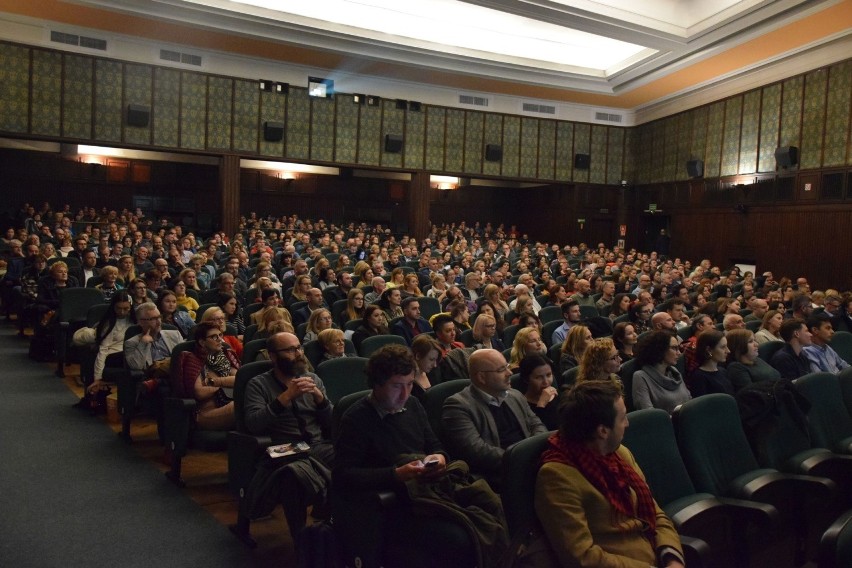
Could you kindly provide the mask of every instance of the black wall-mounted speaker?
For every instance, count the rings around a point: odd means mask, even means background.
[[[776,148],[775,153],[776,162],[779,167],[787,168],[798,164],[798,148],[793,146],[786,147],[780,147]]]
[[[386,134],[385,139],[384,148],[385,152],[392,153],[400,153],[403,147],[403,139],[402,135],[396,134]]]
[[[502,160],[502,146],[495,144],[487,144],[485,148],[485,160],[492,162],[498,162]]]
[[[576,154],[574,161],[574,168],[584,170],[589,169],[590,165],[590,154]]]
[[[704,162],[701,160],[690,160],[686,162],[686,167],[689,178],[694,178],[703,177],[704,173]]]
[[[129,104],[127,108],[126,122],[127,126],[144,128],[149,125],[150,115],[150,109],[148,106],[133,104]]]
[[[266,121],[263,126],[264,140],[268,142],[279,142],[283,140],[285,126],[283,122]]]

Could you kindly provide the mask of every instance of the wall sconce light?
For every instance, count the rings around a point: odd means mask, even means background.
[[[274,85],[274,91],[278,94],[287,94],[289,91],[289,84],[287,83],[276,82]]]
[[[354,104],[357,104],[362,105],[366,104],[366,95],[362,94],[357,94],[357,93],[352,95],[352,100]]]
[[[270,80],[263,80],[263,79],[259,81],[259,89],[262,91],[268,92],[272,92],[274,87],[274,82]]]
[[[366,103],[368,106],[372,106],[376,107],[380,105],[381,99],[380,97],[371,95],[366,96]]]
[[[281,179],[288,181],[293,181],[291,180],[297,179],[297,175],[295,172],[287,171],[281,171],[279,175]]]

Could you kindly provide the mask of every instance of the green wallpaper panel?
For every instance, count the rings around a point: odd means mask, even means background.
[[[664,120],[665,128],[665,158],[663,164],[663,180],[673,180],[678,178],[677,172],[678,148],[680,137],[678,134],[678,128],[680,121],[679,116],[672,116]]]
[[[472,111],[467,111],[466,116],[464,166],[465,173],[477,174],[481,173],[484,159],[483,141],[484,119],[484,113]]]
[[[708,111],[707,142],[705,154],[705,177],[720,177],[722,139],[723,133],[725,109],[725,102],[721,101],[711,105]]]
[[[740,154],[738,174],[756,173],[757,169],[758,135],[759,131],[760,109],[760,90],[755,90],[745,94],[743,98],[742,129],[740,140]]]
[[[592,128],[590,151],[591,160],[589,174],[589,181],[592,183],[605,183],[606,177],[607,147],[607,127],[600,125],[593,125]]]
[[[677,121],[676,130],[677,138],[675,151],[676,156],[672,180],[682,180],[687,179],[685,164],[690,158],[691,148],[692,124],[694,116],[691,112],[682,113],[676,117]]]
[[[181,140],[180,144],[181,148],[204,149],[206,145],[206,109],[207,87],[207,76],[197,73],[181,72],[181,93],[180,124]]]
[[[630,183],[635,183],[637,176],[635,155],[637,155],[638,133],[638,129],[628,129],[622,130],[624,137],[624,153],[622,173],[622,178]]]
[[[461,172],[463,168],[464,138],[465,120],[465,111],[456,109],[447,109],[446,136],[445,142],[446,148],[446,170],[450,172]]]
[[[175,148],[179,145],[178,137],[180,130],[180,71],[157,68],[154,72],[154,106],[152,110],[154,129],[154,145]]]
[[[286,141],[285,153],[287,157],[295,159],[309,159],[310,149],[310,98],[307,94],[307,89],[296,89],[291,87],[286,98],[287,110],[286,133],[285,137]]]
[[[434,107],[426,107],[427,112],[426,119],[426,169],[434,171],[440,171],[444,169],[444,148],[446,113],[446,109]]]
[[[825,108],[828,74],[827,70],[823,69],[807,74],[805,79],[804,112],[800,153],[800,168],[804,169],[820,167],[822,159],[823,132],[825,124]]]
[[[850,101],[852,94],[852,62],[848,61],[830,68],[825,139],[825,149],[823,161],[823,165],[827,167],[844,165],[848,156],[852,160],[852,153],[847,154],[847,149],[849,145]]]
[[[424,160],[425,138],[425,113],[422,111],[410,111],[406,113],[405,144],[405,152],[404,157],[405,167],[419,169],[423,168]]]
[[[234,80],[233,147],[235,151],[254,152],[258,150],[258,140],[259,90],[257,81]]]
[[[358,162],[362,164],[373,165],[379,165],[381,149],[379,145],[383,145],[383,135],[380,131],[381,127],[381,107],[365,106],[361,106],[360,109],[361,116],[360,120],[359,145]]]
[[[61,124],[61,107],[62,57],[60,53],[40,50],[33,50],[32,68],[33,72],[32,107],[32,116],[31,133],[50,136],[59,136]]]
[[[739,148],[741,119],[743,104],[743,99],[740,95],[727,100],[725,106],[725,125],[723,137],[721,175],[726,176],[735,175],[738,173],[739,161]]]
[[[538,176],[538,163],[539,119],[525,117],[521,119],[521,136],[520,159],[520,177],[535,178]]]
[[[607,167],[605,184],[619,184],[623,178],[622,171],[622,164],[624,155],[625,133],[625,129],[608,127]]]
[[[571,181],[573,174],[573,149],[574,123],[570,122],[557,122],[556,143],[556,157],[555,178],[561,181]]]
[[[653,130],[652,125],[647,125],[638,130],[635,150],[633,154],[635,158],[636,184],[645,184],[651,182],[651,159]]]
[[[651,162],[650,179],[653,183],[665,180],[664,173],[666,159],[665,150],[666,134],[667,118],[654,123],[652,128],[651,151]]]
[[[63,90],[63,135],[71,138],[86,139],[91,138],[92,114],[92,94],[93,60],[87,57],[65,54],[65,71]]]
[[[504,176],[515,177],[519,176],[520,158],[520,117],[516,116],[504,116],[503,123],[503,138],[504,142],[503,151],[503,162],[502,171]]]
[[[231,149],[232,120],[233,81],[227,78],[215,77],[209,77],[208,86],[207,131],[207,149]]]
[[[484,115],[484,138],[483,145],[493,144],[502,145],[502,116],[496,114],[488,113]],[[501,171],[501,161],[495,162],[483,161],[483,173],[489,175],[499,175]]]
[[[262,155],[281,157],[285,156],[285,142],[288,138],[286,133],[281,141],[273,142],[265,140],[263,134],[263,126],[265,122],[283,122],[287,131],[291,130],[290,119],[288,115],[288,98],[295,96],[302,96],[301,92],[294,93],[292,87],[289,94],[284,95],[273,92],[260,91],[259,104],[260,120],[255,125],[259,142],[259,150]]]
[[[0,129],[12,132],[26,132],[28,128],[30,49],[6,44],[1,44],[0,49]]]
[[[117,62],[104,60],[97,60],[96,64],[95,119],[95,139],[100,142],[121,142],[122,126],[122,64]]]
[[[311,97],[310,100],[312,108],[311,113],[311,130],[310,155],[311,159],[330,162],[334,160],[334,143],[335,99]]]
[[[591,128],[589,124],[575,123],[574,134],[574,149],[571,157],[572,163],[574,159],[574,154],[581,153],[586,154],[590,154],[591,150]],[[575,169],[573,172],[574,181],[581,182],[588,182],[589,178],[589,170],[581,170]]]
[[[396,109],[396,100],[383,100],[383,112],[381,134],[382,145],[381,164],[388,167],[402,167],[403,159],[402,153],[389,153],[384,151],[384,139],[386,134],[394,134],[403,136],[403,151],[405,132],[404,127],[405,111],[401,109]]]
[[[358,122],[359,105],[353,103],[351,95],[336,95],[337,101],[336,121],[335,144],[335,161],[343,163],[355,163],[357,158],[357,144]]]
[[[538,165],[539,173],[539,177],[543,179],[555,179],[555,156],[556,134],[556,122],[551,120],[541,120],[539,124],[539,161]]]
[[[136,104],[151,108],[152,67],[143,65],[126,64],[124,69],[125,77],[125,105]],[[124,138],[127,143],[143,145],[150,143],[151,135],[151,123],[149,118],[149,125],[145,127],[137,127],[125,126]]]
[[[705,106],[692,110],[692,133],[690,146],[691,150],[688,159],[698,159],[704,161],[706,157],[707,131],[709,108]]]
[[[801,131],[802,104],[804,83],[804,78],[800,76],[783,82],[782,106],[781,115],[781,129],[780,146],[795,146],[800,147]]]
[[[778,145],[778,140],[780,129],[781,95],[782,88],[780,84],[775,84],[762,89],[760,140],[758,155],[758,172],[774,172],[776,168],[774,153]]]

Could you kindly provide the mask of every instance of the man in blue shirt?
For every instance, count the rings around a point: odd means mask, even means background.
[[[831,316],[825,313],[817,313],[808,318],[806,324],[812,335],[812,344],[802,349],[810,362],[812,372],[821,372],[838,373],[850,365],[838,355],[830,346],[831,339],[835,333],[831,321]]]

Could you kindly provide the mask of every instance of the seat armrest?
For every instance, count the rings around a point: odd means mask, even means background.
[[[820,477],[774,472],[760,476],[746,484],[742,489],[742,494],[738,496],[745,499],[768,502],[761,497],[765,495],[782,495],[788,500],[792,497],[797,496],[807,498],[814,498],[828,501],[837,491],[837,485],[829,479]]]
[[[710,548],[706,542],[698,538],[680,535],[681,543],[684,555],[685,564],[691,568],[701,568],[708,566],[707,562],[710,558]]]
[[[250,434],[234,431],[230,431],[227,438],[228,468],[228,476],[229,488],[236,496],[241,496],[244,492],[254,474],[257,462],[261,458],[267,447],[273,445],[270,436],[255,436]]]
[[[166,398],[164,402],[163,433],[163,442],[171,451],[174,456],[181,457],[186,454],[188,447],[190,434],[194,420],[197,403],[196,399]]]
[[[752,524],[762,527],[771,528],[779,528],[781,521],[780,513],[777,508],[772,505],[760,502],[741,499],[722,497],[717,500],[729,509],[735,523]]]

